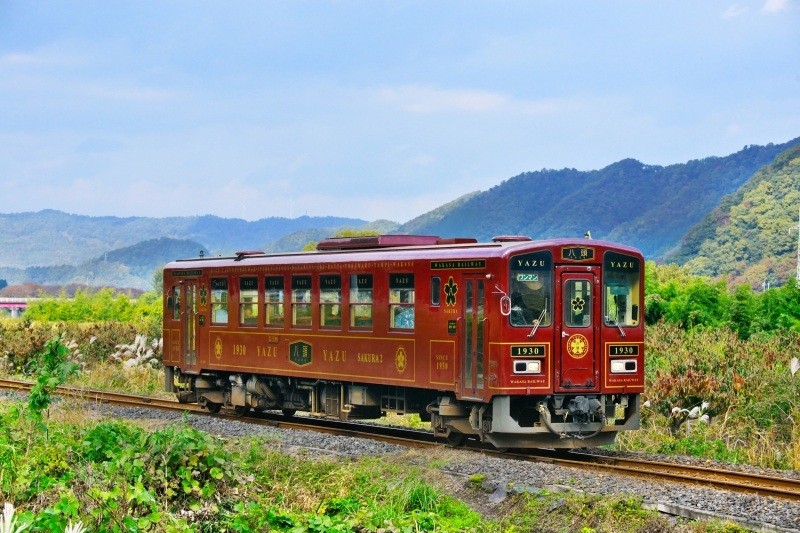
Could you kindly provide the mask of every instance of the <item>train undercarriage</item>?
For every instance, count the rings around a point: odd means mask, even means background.
[[[389,412],[400,414],[418,414],[423,421],[430,421],[435,435],[453,446],[458,446],[471,439],[490,444],[499,449],[518,448],[574,448],[599,446],[613,443],[617,432],[639,428],[639,394],[562,394],[535,396],[496,396],[488,403],[458,401],[452,393],[404,387],[235,373],[182,374],[178,368],[166,367],[166,389],[175,393],[180,403],[196,403],[215,413],[224,407],[243,414],[250,410],[258,411],[277,410],[290,417],[300,410],[314,415],[342,419],[377,419]]]

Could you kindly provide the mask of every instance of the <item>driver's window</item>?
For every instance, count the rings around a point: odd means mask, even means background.
[[[550,302],[552,301],[552,264],[550,252],[535,252],[523,255],[515,256],[510,259],[510,310],[509,319],[512,326],[517,327],[547,326],[551,324]]]

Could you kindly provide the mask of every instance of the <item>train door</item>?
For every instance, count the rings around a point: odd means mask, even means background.
[[[470,276],[464,278],[464,295],[462,301],[463,330],[461,339],[462,351],[461,357],[462,363],[462,398],[481,399],[483,395],[485,376],[485,349],[486,329],[488,323],[485,310],[486,300],[486,285],[484,277]]]
[[[183,372],[198,372],[197,355],[197,322],[198,318],[197,305],[197,299],[198,295],[197,282],[194,280],[188,280],[183,284],[184,294],[183,299],[184,303],[181,315],[183,337],[182,342]]]
[[[599,372],[597,350],[596,320],[594,311],[597,305],[595,291],[596,273],[591,271],[578,273],[572,272],[561,272],[559,278],[560,287],[556,311],[561,313],[561,329],[560,338],[557,344],[557,360],[558,370],[556,388],[559,392],[599,390]]]

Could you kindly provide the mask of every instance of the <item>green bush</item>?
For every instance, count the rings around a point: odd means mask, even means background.
[[[800,331],[800,290],[794,277],[783,286],[756,293],[748,284],[728,288],[725,282],[691,275],[687,269],[673,265],[660,266],[648,261],[645,271],[645,320],[648,325],[653,325],[661,321],[677,325],[686,330],[697,328],[730,328],[743,340],[761,332]]]
[[[151,337],[160,336],[162,324],[162,297],[154,292],[145,293],[135,300],[122,293],[116,293],[111,289],[102,289],[96,292],[77,291],[72,299],[63,295],[58,298],[47,298],[31,303],[27,308],[23,316],[27,320],[41,322],[90,323],[105,322],[120,322],[133,324],[139,332]]]

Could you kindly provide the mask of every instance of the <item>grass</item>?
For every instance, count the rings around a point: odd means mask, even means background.
[[[482,476],[456,480],[439,471],[451,460],[458,460],[454,451],[432,458],[416,450],[390,456],[351,458],[287,455],[276,451],[272,441],[260,438],[219,439],[201,433],[180,423],[151,428],[132,422],[91,419],[72,400],[55,403],[49,411],[47,432],[37,431],[23,415],[26,405],[0,400],[0,499],[16,505],[18,524],[30,526],[29,531],[63,531],[69,522],[81,522],[91,531],[289,531],[293,532],[380,531],[465,531],[482,532],[563,531],[600,532],[679,531],[660,514],[642,509],[639,499],[604,497],[568,492],[513,493],[500,505],[489,504]],[[742,531],[730,523],[682,523],[680,531]]]

